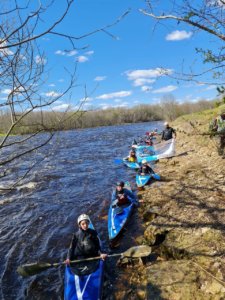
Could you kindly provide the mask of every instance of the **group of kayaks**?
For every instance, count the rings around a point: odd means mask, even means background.
[[[101,299],[103,282],[104,268],[105,262],[101,259],[97,260],[84,262],[74,265],[76,266],[67,265],[65,271],[64,300],[97,300]],[[128,220],[135,206],[137,206],[137,196],[133,193],[134,197],[130,200],[128,205],[118,206],[112,202],[110,205],[108,213],[108,229],[109,241],[111,242],[117,238],[120,234]],[[158,159],[154,147],[150,146],[136,146],[137,162],[130,162],[124,159],[123,162],[126,166],[132,169],[140,169],[140,164],[143,158],[148,159],[149,162]],[[138,187],[146,185],[150,180],[151,178],[160,179],[159,174],[143,175],[136,174],[136,182]],[[124,187],[131,191],[131,187],[128,181],[126,182]],[[90,225],[93,229],[93,226],[90,222]]]

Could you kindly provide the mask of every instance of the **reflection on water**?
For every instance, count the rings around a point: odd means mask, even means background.
[[[135,172],[113,162],[115,158],[121,158],[127,155],[133,138],[140,136],[156,127],[161,128],[161,123],[157,122],[138,124],[97,128],[63,132],[57,133],[51,143],[37,154],[41,157],[50,150],[51,154],[44,158],[40,164],[36,165],[32,172],[28,176],[27,180],[11,192],[0,197],[0,216],[1,220],[0,231],[0,274],[1,278],[0,299],[63,299],[63,284],[64,272],[63,267],[46,271],[30,278],[21,278],[16,272],[16,268],[21,264],[38,261],[57,262],[64,261],[78,215],[84,212],[89,214],[103,241],[104,249],[109,252],[107,229],[107,215],[113,184],[119,180],[128,180],[135,189]],[[138,226],[138,215],[134,212],[132,220],[128,225],[120,244],[113,252],[120,252],[133,245]],[[116,279],[115,260],[107,262],[110,271],[109,282],[113,283]],[[15,174],[20,169],[18,164],[15,168]],[[28,159],[25,163],[30,164],[33,162]]]

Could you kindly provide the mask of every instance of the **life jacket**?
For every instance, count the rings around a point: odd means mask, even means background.
[[[129,156],[128,161],[131,162],[136,162],[136,157],[132,156]]]
[[[172,127],[168,127],[170,128],[165,128],[163,131],[163,140],[167,140],[166,141],[170,139],[172,139],[174,130]]]
[[[129,201],[126,194],[125,194],[123,190],[116,193],[116,194],[118,202],[117,204],[118,206],[123,205],[128,203]]]
[[[76,241],[76,246],[74,250],[74,257],[90,257],[97,256],[100,249],[99,238],[98,240],[97,232],[94,230],[89,228],[86,230],[78,229],[80,230],[76,233],[77,243]]]

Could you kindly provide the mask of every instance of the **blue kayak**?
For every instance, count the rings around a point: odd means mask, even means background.
[[[115,205],[111,203],[108,214],[108,228],[109,240],[111,241],[117,237],[121,232],[128,220],[134,207],[137,205],[137,200],[135,196],[135,194],[133,199],[128,198],[130,201],[130,203],[125,205],[119,206]],[[125,188],[130,190],[131,192],[131,188],[129,183],[125,183]]]
[[[123,163],[128,167],[134,169],[139,169],[140,167],[139,163],[135,162],[131,162],[125,159],[123,159]]]
[[[149,183],[149,182],[152,177],[152,175],[141,175],[137,174],[136,177],[136,183],[138,187],[142,187]]]
[[[102,295],[103,277],[105,261],[101,260],[93,260],[95,261],[90,261],[79,263],[73,264],[75,265],[66,266],[65,270],[64,293],[64,300],[100,300]],[[90,228],[94,228],[92,224],[89,224]]]

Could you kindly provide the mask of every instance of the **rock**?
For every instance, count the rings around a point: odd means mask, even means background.
[[[137,294],[137,299],[144,300],[146,300],[146,290],[143,288],[138,288],[136,292]]]

